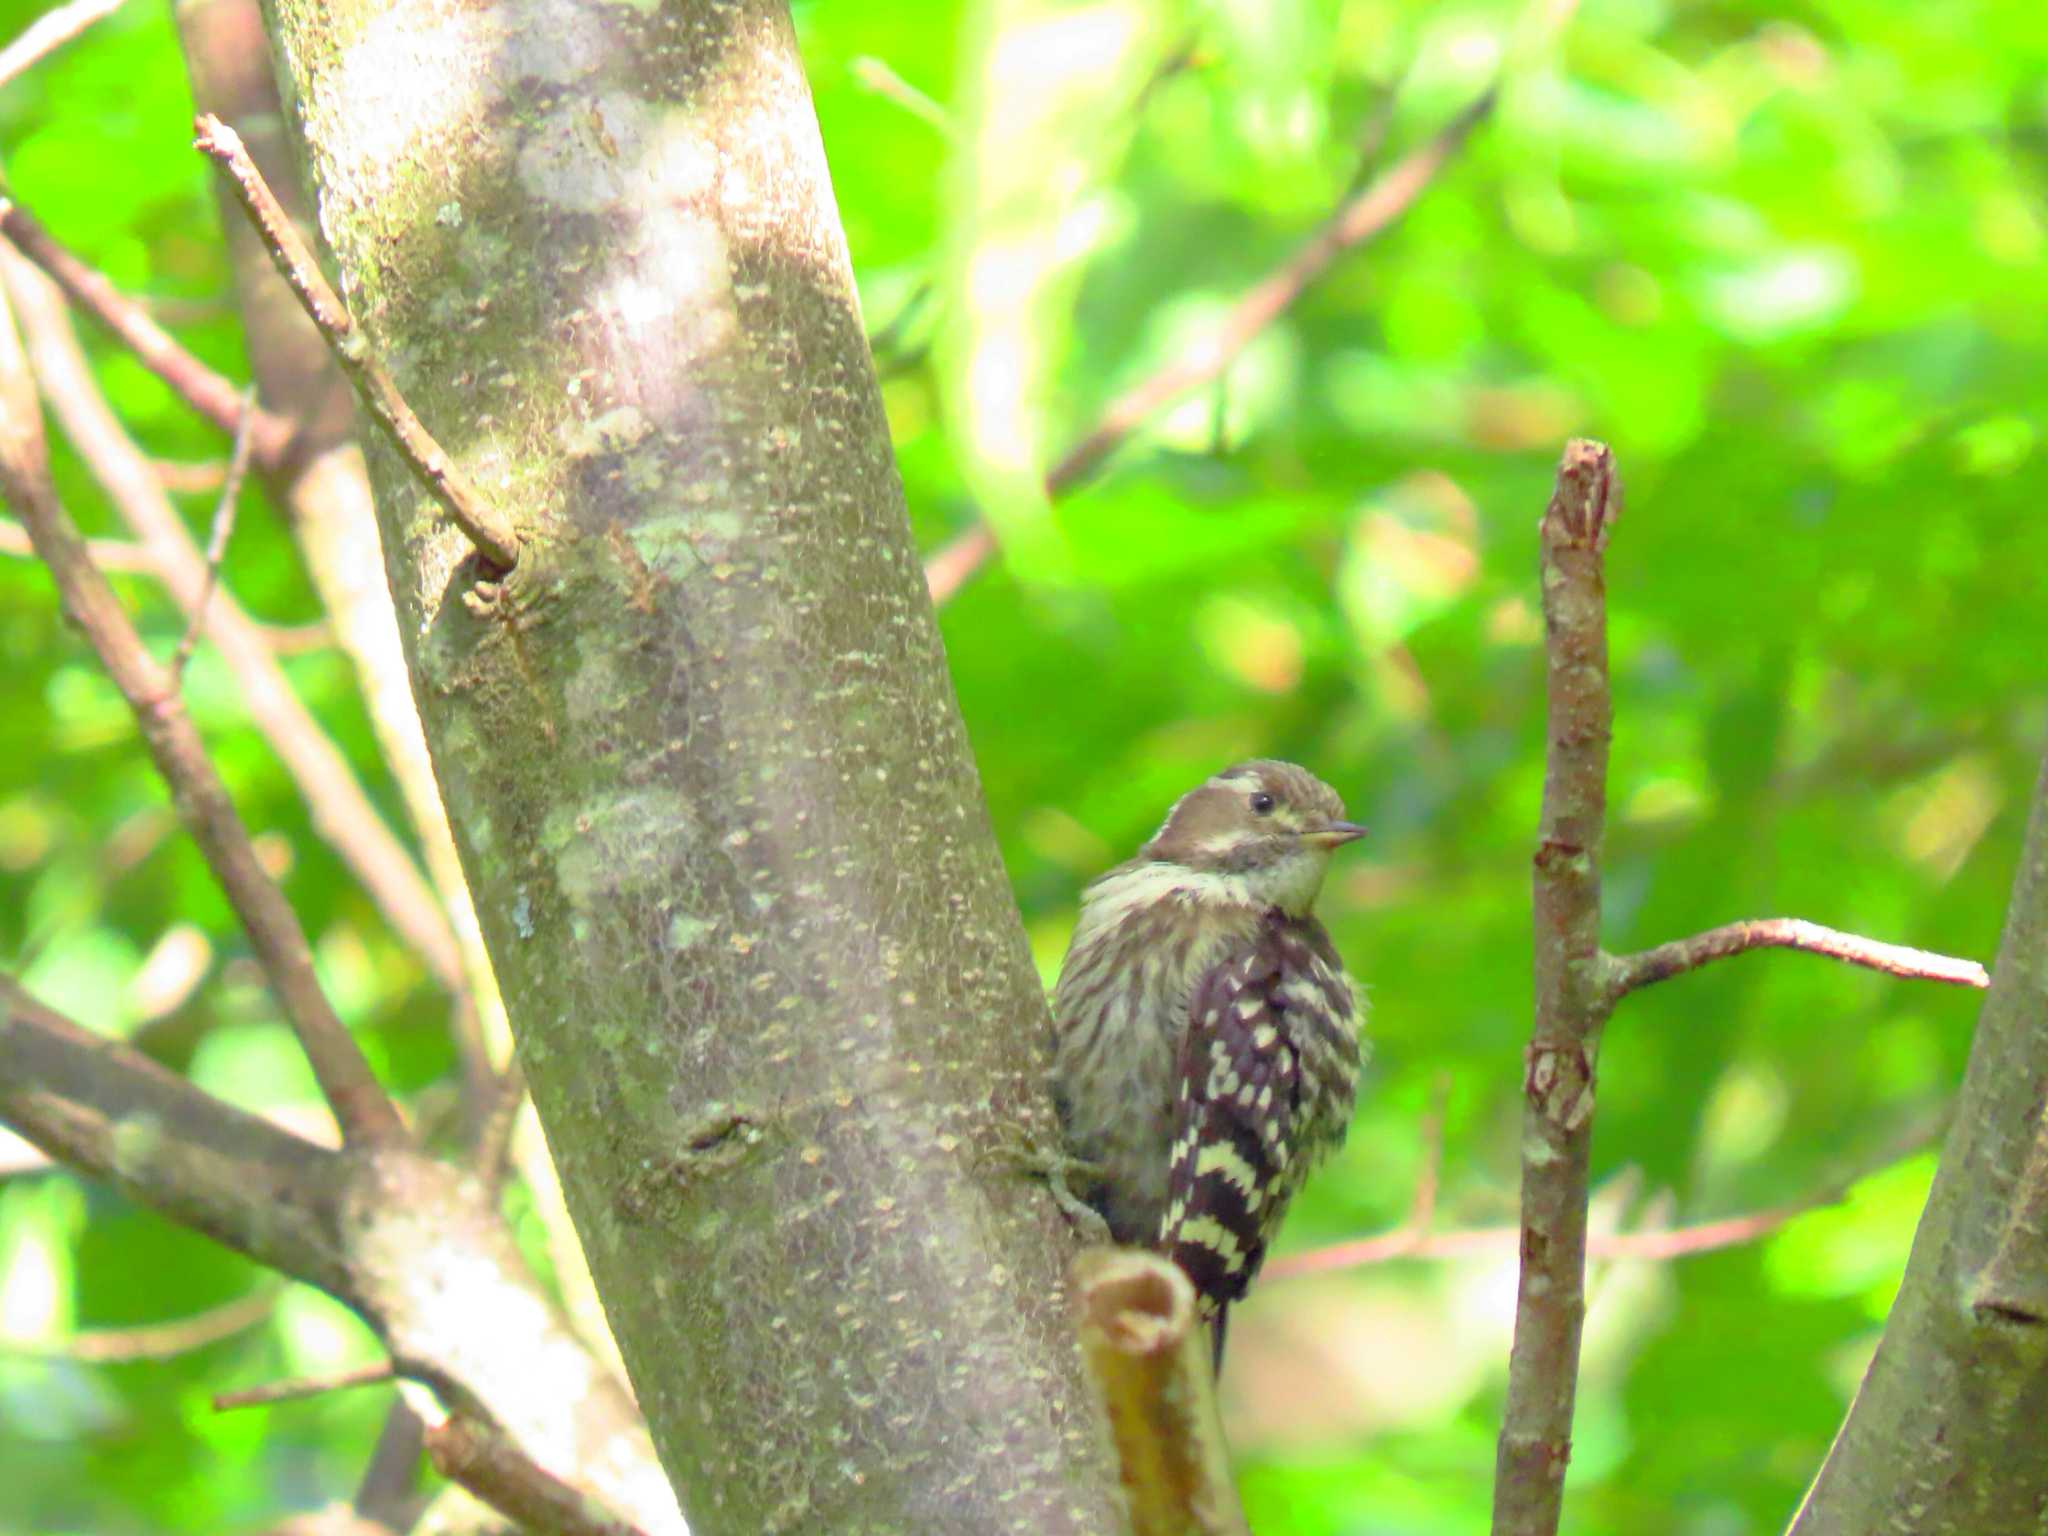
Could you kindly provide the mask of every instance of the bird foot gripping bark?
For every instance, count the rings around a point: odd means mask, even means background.
[[[1022,1136],[998,1149],[996,1158],[1012,1169],[1045,1184],[1054,1201],[1086,1245],[1114,1246],[1115,1240],[1102,1214],[1074,1189],[1071,1179],[1086,1185],[1101,1180],[1105,1172],[1100,1165],[1073,1156],[1062,1147],[1050,1146],[1035,1138]]]

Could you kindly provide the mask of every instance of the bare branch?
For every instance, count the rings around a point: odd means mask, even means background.
[[[181,494],[196,494],[217,493],[225,481],[227,467],[225,462],[212,460],[192,462],[154,459],[151,468],[165,491]]]
[[[1371,1267],[1400,1260],[1435,1262],[1505,1255],[1515,1251],[1522,1229],[1507,1225],[1418,1234],[1405,1224],[1387,1233],[1284,1256],[1264,1265],[1264,1277],[1272,1279]],[[1813,1199],[1726,1218],[1658,1230],[1588,1235],[1585,1252],[1590,1260],[1669,1261],[1738,1246],[1761,1239],[1802,1214],[1840,1201],[1840,1190]]]
[[[426,1431],[426,1447],[437,1471],[494,1508],[540,1536],[643,1536],[638,1529],[524,1456],[509,1440],[475,1420],[454,1416]]]
[[[1980,963],[1860,937],[1795,918],[1775,918],[1731,923],[1638,953],[1610,959],[1607,970],[1610,1005],[1638,988],[1660,982],[1719,959],[1763,948],[1796,949],[1905,979],[1931,980],[1983,990],[1989,986],[1989,975]]]
[[[928,593],[935,605],[945,605],[997,550],[994,532],[984,520],[978,522],[944,544],[925,560],[924,569]]]
[[[107,571],[156,577],[160,574],[156,563],[147,549],[138,543],[113,539],[88,539],[87,549],[95,564]],[[38,558],[26,529],[14,520],[0,518],[0,554],[33,559]]]
[[[226,1411],[242,1407],[268,1405],[323,1395],[339,1390],[391,1381],[395,1374],[392,1362],[384,1361],[314,1377],[300,1378],[215,1394],[211,1404],[216,1411]]]
[[[92,1035],[36,1001],[10,977],[0,972],[0,1118],[51,1157],[118,1188],[139,1202],[244,1254],[346,1298],[353,1292],[330,1228],[344,1173],[340,1156],[213,1098],[128,1047]]]
[[[324,619],[292,624],[268,623],[251,619],[247,621],[273,656],[285,657],[334,647],[337,642],[332,626]],[[150,577],[170,585],[152,552],[140,542],[116,539],[87,538],[87,549],[97,567],[106,572]],[[39,559],[24,527],[10,518],[0,517],[0,555],[31,559]]]
[[[1619,511],[1620,489],[1611,454],[1599,443],[1577,439],[1566,446],[1540,531],[1548,706],[1545,781],[1533,878],[1535,1016],[1525,1082],[1519,1287],[1507,1393],[1497,1460],[1492,1526],[1493,1536],[1555,1536],[1570,1438],[1583,1321],[1590,1141],[1598,1038],[1611,1006],[1600,986],[1598,853],[1604,824],[1607,758],[1611,729],[1603,561],[1608,533]]]
[[[181,679],[202,628],[205,615],[233,529],[238,498],[249,464],[255,393],[253,385],[245,393],[228,472],[215,507],[205,559],[205,579],[185,631],[174,654],[171,668],[173,679]]]
[[[1940,1113],[1917,1118],[1875,1155],[1837,1173],[1813,1192],[1771,1208],[1663,1229],[1588,1234],[1587,1257],[1593,1260],[1671,1261],[1760,1240],[1801,1215],[1842,1202],[1856,1183],[1893,1165],[1932,1142],[1948,1122],[1946,1106]],[[1522,1233],[1518,1226],[1499,1226],[1430,1233],[1412,1217],[1391,1232],[1280,1257],[1264,1266],[1267,1277],[1282,1277],[1364,1267],[1397,1260],[1440,1261],[1492,1256],[1515,1251]],[[1418,1180],[1418,1206],[1423,1182]]]
[[[1372,241],[1394,226],[1463,144],[1473,128],[1491,112],[1496,94],[1490,88],[1423,144],[1375,178],[1361,193],[1343,205],[1301,249],[1244,295],[1215,330],[1188,346],[1173,360],[1110,403],[1087,434],[1047,473],[1048,490],[1057,496],[1073,489],[1142,423],[1171,402],[1219,376],[1258,334],[1285,313],[1340,255]]]
[[[261,630],[223,593],[205,607],[203,632],[230,669],[248,714],[284,763],[307,803],[316,830],[347,864],[400,937],[417,952],[438,981],[453,990],[463,984],[463,962],[444,909],[409,855],[370,802],[349,764],[292,688]],[[24,329],[39,383],[66,434],[125,519],[140,537],[158,576],[187,617],[199,611],[207,563],[155,476],[151,461],[137,448],[100,394],[58,293],[37,270],[0,245],[0,272]]]
[[[1215,1400],[1209,1333],[1197,1314],[1192,1286],[1177,1265],[1155,1254],[1125,1249],[1090,1249],[1078,1257],[1072,1271],[1080,1302],[1082,1351],[1106,1404],[1134,1536],[1244,1536],[1248,1529],[1230,1472]]]
[[[476,1180],[401,1146],[329,1151],[212,1098],[128,1047],[93,1036],[45,1007],[0,972],[0,1118],[56,1159],[109,1184],[144,1206],[342,1300],[373,1328],[407,1376],[427,1383],[443,1401],[477,1405],[533,1458],[588,1486],[659,1536],[682,1536],[685,1530],[634,1405],[604,1368],[570,1337],[520,1258],[494,1199]],[[417,1284],[419,1275],[463,1277],[460,1287]]]
[[[1497,93],[1490,88],[1429,139],[1375,178],[1339,208],[1300,249],[1246,293],[1215,329],[1108,404],[1091,429],[1046,473],[1046,493],[1055,499],[1073,490],[1147,419],[1179,398],[1220,376],[1251,341],[1278,319],[1345,253],[1369,243],[1393,227],[1459,150],[1475,126],[1492,111]],[[979,523],[937,550],[926,562],[927,585],[934,602],[942,605],[996,549],[988,526]]]
[[[315,976],[309,946],[290,905],[267,875],[167,671],[148,653],[60,502],[50,482],[40,409],[10,313],[0,315],[0,486],[21,514],[35,546],[57,584],[67,616],[84,632],[134,714],[159,771],[170,786],[181,817],[235,908],[347,1140],[402,1141],[406,1134],[395,1106],[376,1081],[353,1038],[334,1012]]]
[[[139,304],[120,292],[113,283],[60,245],[29,212],[11,201],[0,200],[0,234],[55,282],[73,303],[100,322],[145,366],[197,412],[227,432],[238,433],[245,416],[240,388],[204,363],[171,336]],[[258,408],[249,423],[253,460],[269,469],[285,462],[296,429],[291,421]]]
[[[187,1317],[162,1323],[83,1330],[53,1343],[0,1340],[0,1356],[66,1360],[88,1364],[115,1364],[169,1359],[198,1350],[246,1331],[275,1314],[279,1292],[275,1286],[265,1285],[247,1295]]]
[[[854,81],[864,89],[902,108],[928,125],[949,141],[955,139],[955,131],[947,110],[927,94],[902,77],[886,60],[870,55],[860,55],[849,62],[848,71]]]
[[[326,619],[316,619],[301,623],[271,623],[254,621],[257,632],[273,656],[283,658],[336,648],[338,641],[333,627]],[[430,971],[436,969],[430,956],[428,962]]]
[[[120,8],[124,0],[70,0],[39,17],[0,53],[0,86],[10,82],[50,54]]]
[[[195,119],[195,147],[219,164],[230,177],[244,207],[285,279],[328,342],[332,355],[359,395],[369,416],[385,431],[417,476],[474,546],[486,564],[498,573],[510,570],[518,557],[518,538],[499,512],[485,501],[421,423],[380,361],[375,359],[341,299],[328,284],[298,232],[279,205],[235,131],[208,113]]]

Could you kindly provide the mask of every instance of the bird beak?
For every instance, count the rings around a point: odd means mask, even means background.
[[[1332,849],[1365,836],[1368,830],[1365,826],[1347,821],[1336,821],[1319,828],[1307,830],[1300,834],[1302,841],[1321,849]]]

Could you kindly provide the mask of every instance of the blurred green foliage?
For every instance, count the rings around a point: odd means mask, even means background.
[[[1422,1125],[1440,1084],[1445,1108],[1438,1226],[1492,1226],[1512,1217],[1529,946],[1526,868],[1542,771],[1534,528],[1564,436],[1609,440],[1629,486],[1610,571],[1617,718],[1607,870],[1610,946],[1634,948],[1737,917],[1783,913],[1989,959],[2042,731],[2043,403],[2048,391],[2048,11],[2033,0],[1508,3],[1504,0],[916,0],[876,7],[808,1],[796,13],[921,544],[936,548],[987,509],[1024,557],[978,575],[942,613],[956,680],[1025,920],[1049,973],[1086,880],[1146,837],[1174,793],[1238,755],[1291,756],[1340,786],[1375,836],[1346,855],[1324,909],[1374,1008],[1375,1068],[1349,1148],[1301,1199],[1283,1246],[1295,1251],[1399,1225],[1429,1154]],[[1710,1219],[1854,1188],[1759,1242],[1674,1262],[1596,1272],[1568,1526],[1589,1536],[1718,1536],[1777,1528],[1818,1463],[1883,1319],[1933,1166],[1926,1132],[1959,1077],[1975,1009],[1970,996],[1766,954],[1641,993],[1615,1022],[1603,1060],[1596,1215],[1609,1226]],[[0,1531],[220,1531],[349,1494],[389,1399],[382,1389],[216,1415],[211,1391],[365,1359],[364,1331],[300,1289],[265,1323],[166,1362],[103,1366],[61,1358],[72,1332],[176,1319],[249,1293],[260,1273],[102,1191],[44,1172],[0,1180]],[[0,555],[0,959],[51,1001],[247,1105],[304,1103],[309,1089],[214,886],[170,821],[129,722],[27,561]],[[1513,1284],[1507,1248],[1488,1256],[1270,1281],[1236,1324],[1227,1393],[1249,1507],[1261,1536],[1466,1533],[1483,1528]],[[221,368],[241,371],[226,272],[166,8],[139,0],[0,94],[0,145],[9,191]],[[380,1071],[418,1101],[449,1093],[445,1006],[344,874],[204,647],[189,678],[196,711]],[[1419,142],[1497,76],[1498,110],[1386,240],[1346,257],[1216,383],[1157,418],[1075,495],[1048,502],[1033,474],[1305,240],[1367,171]],[[282,521],[251,492],[224,579],[258,617],[296,625],[319,615]],[[224,444],[94,333],[102,383],[151,453],[217,460]],[[316,649],[287,667],[395,825],[401,816],[341,657]],[[183,624],[149,582],[118,578],[149,638],[168,650]],[[119,532],[78,463],[59,457],[61,488],[89,532]],[[16,34],[40,7],[5,0],[0,33]]]

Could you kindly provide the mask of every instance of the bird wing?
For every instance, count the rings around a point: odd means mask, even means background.
[[[1183,1033],[1176,1082],[1176,1128],[1160,1247],[1188,1273],[1201,1299],[1203,1314],[1216,1318],[1219,1361],[1223,1310],[1247,1290],[1299,1171],[1292,1164],[1302,1154],[1296,1135],[1302,1090],[1301,1065],[1289,1030],[1283,1027],[1285,973],[1281,948],[1259,933],[1224,956],[1198,980],[1191,997],[1189,1028]]]

